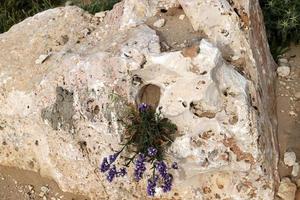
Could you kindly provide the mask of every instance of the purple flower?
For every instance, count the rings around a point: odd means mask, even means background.
[[[173,162],[171,166],[173,169],[178,169],[178,165],[177,162]]]
[[[154,196],[155,194],[155,189],[157,184],[158,178],[157,174],[156,176],[155,174],[154,178],[148,179],[147,190],[147,194],[150,196]]]
[[[108,163],[107,157],[105,157],[102,162],[100,167],[100,171],[103,172],[107,172],[105,171],[109,170],[110,167],[110,163]]]
[[[162,189],[163,187],[163,192],[167,192],[171,191],[172,187],[173,176],[171,174],[167,173],[163,178],[163,182],[164,180],[163,184]]]
[[[163,179],[166,175],[167,173],[167,166],[164,161],[160,161],[156,163],[156,168]]]
[[[109,170],[108,172],[107,179],[109,182],[112,182],[115,177],[116,177],[117,173],[117,171],[115,165],[113,165]]]
[[[148,155],[152,157],[153,157],[157,154],[158,150],[157,149],[153,147],[149,147],[148,150]]]
[[[144,154],[139,154],[135,164],[134,174],[136,182],[137,181],[141,180],[142,177],[144,172],[145,172],[146,168],[145,165],[145,161],[146,159]]]
[[[109,163],[112,164],[117,158],[119,154],[120,153],[115,153],[111,155],[109,155]]]
[[[117,176],[122,176],[122,177],[126,175],[127,173],[126,168],[125,167],[121,168],[117,173]]]
[[[138,108],[140,112],[145,112],[149,107],[150,106],[144,103],[143,103],[139,105]]]

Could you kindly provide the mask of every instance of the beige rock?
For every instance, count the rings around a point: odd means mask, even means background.
[[[41,64],[52,54],[42,54],[42,56],[41,54],[37,60],[35,60],[35,64]]]
[[[296,154],[293,152],[285,152],[284,157],[284,161],[285,165],[290,166],[290,167],[294,165],[296,162]]]
[[[293,166],[292,172],[291,175],[295,177],[296,177],[300,174],[299,173],[300,168],[299,163],[295,163]]]
[[[288,66],[289,64],[288,59],[284,58],[282,58],[278,59],[278,61],[279,65],[283,65]]]
[[[183,20],[185,17],[185,15],[180,15],[179,18],[181,20]]]
[[[108,11],[104,11],[96,13],[95,12],[95,17],[102,18],[104,18],[106,16],[107,12]]]
[[[290,72],[290,67],[286,66],[280,66],[277,68],[277,72],[278,76],[283,77],[285,77],[289,76]]]
[[[225,199],[256,199],[273,200],[277,174],[276,170],[277,154],[275,139],[276,131],[276,119],[269,102],[274,101],[274,64],[269,52],[258,1],[241,0],[237,5],[243,6],[243,14],[236,14],[233,7],[224,0],[217,1],[214,9],[213,1],[180,1],[186,15],[192,22],[195,29],[202,27],[208,39],[194,44],[198,50],[183,54],[183,50],[160,52],[160,39],[156,32],[144,24],[145,20],[162,8],[168,8],[178,4],[178,1],[155,0],[126,0],[116,5],[112,11],[108,12],[102,24],[93,23],[92,16],[75,7],[56,8],[38,14],[14,26],[6,33],[0,35],[0,144],[5,141],[6,145],[0,145],[0,164],[8,166],[17,166],[23,169],[38,171],[43,175],[54,179],[64,191],[84,194],[93,199],[146,199],[145,193],[146,187],[145,181],[138,184],[132,181],[132,168],[128,176],[119,179],[113,184],[107,183],[105,176],[97,171],[101,159],[119,148],[123,132],[117,118],[122,106],[108,98],[116,93],[133,104],[143,98],[161,106],[162,114],[177,124],[179,133],[174,142],[167,152],[168,158],[177,160],[181,169],[174,173],[174,187],[171,193],[165,194],[158,191],[157,199],[173,199],[176,193],[178,199],[214,199],[218,197]],[[52,55],[39,67],[34,66],[36,58],[52,49]],[[154,99],[143,95],[149,90],[155,91]],[[69,42],[56,43],[66,34]],[[246,14],[256,23],[247,23]],[[230,33],[226,36],[222,32],[223,28]]]
[[[295,195],[297,188],[295,184],[291,182],[292,181],[288,178],[283,178],[281,181],[279,186],[277,195],[284,200],[295,200]]]
[[[156,22],[154,22],[153,26],[160,28],[164,26],[166,21],[165,19],[161,19],[157,20]]]

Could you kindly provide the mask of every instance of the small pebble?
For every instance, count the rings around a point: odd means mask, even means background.
[[[156,22],[154,22],[153,26],[160,28],[164,26],[165,24],[165,19],[161,19],[157,20]]]
[[[290,72],[290,67],[286,66],[280,66],[277,68],[277,72],[278,76],[283,77],[285,77],[289,76]]]
[[[185,18],[185,15],[183,14],[179,16],[179,19],[182,20]]]
[[[288,65],[289,63],[287,59],[285,58],[282,58],[278,59],[279,66],[280,65]]]
[[[285,152],[284,157],[284,161],[285,165],[292,167],[296,162],[296,154],[293,152]]]
[[[41,54],[37,60],[35,60],[35,64],[41,64],[52,54],[42,54],[42,56]]]
[[[299,173],[299,168],[300,170],[299,166],[300,168],[299,163],[295,163],[293,166],[293,168],[291,174],[292,176],[297,177]]]
[[[291,116],[297,116],[297,115],[294,111],[290,111],[289,114]]]
[[[102,12],[95,13],[95,17],[100,18],[104,18],[106,16],[107,12],[106,11],[102,11]]]
[[[281,180],[278,190],[277,195],[284,200],[295,200],[295,195],[297,188],[295,184],[291,182],[292,181],[288,178],[286,177]]]

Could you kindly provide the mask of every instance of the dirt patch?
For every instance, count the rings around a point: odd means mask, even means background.
[[[0,199],[3,200],[45,200],[43,199],[52,200],[89,200],[89,198],[79,195],[72,194],[70,193],[66,193],[60,190],[58,186],[54,181],[47,178],[43,178],[37,173],[19,169],[0,166]]]
[[[162,51],[175,51],[180,50],[185,47],[190,47],[194,44],[198,44],[201,39],[207,37],[204,33],[200,31],[194,31],[194,30],[188,18],[184,13],[183,9],[179,7],[180,8],[172,8],[168,10],[163,10],[153,17],[149,18],[146,22],[146,24],[156,31],[160,39]],[[159,28],[153,25],[158,19],[165,19],[165,25]]]
[[[279,172],[281,177],[290,176],[292,168],[284,165],[283,160],[283,156],[286,151],[292,151],[296,153],[298,163],[300,160],[300,99],[296,99],[295,94],[300,91],[300,45],[296,46],[291,46],[291,49],[286,55],[289,61],[291,68],[291,73],[288,77],[284,78],[278,78],[276,86],[277,90],[277,104],[278,126],[278,137],[280,152]]]

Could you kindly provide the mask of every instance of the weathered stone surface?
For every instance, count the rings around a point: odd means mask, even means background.
[[[117,123],[118,111],[122,109],[120,102],[111,100],[111,96],[116,93],[132,103],[146,101],[156,106],[161,106],[163,115],[171,119],[179,128],[179,135],[168,151],[168,156],[178,162],[180,169],[174,173],[174,188],[170,194],[157,193],[157,198],[196,199],[274,199],[274,191],[277,178],[276,168],[277,158],[275,135],[276,121],[273,108],[269,102],[274,101],[273,80],[275,72],[274,65],[267,46],[261,15],[257,1],[241,1],[230,4],[224,0],[215,1],[169,1],[125,0],[105,15],[103,22],[75,7],[68,7],[49,10],[27,19],[0,36],[0,143],[0,164],[37,171],[56,180],[63,190],[85,194],[94,199],[146,199],[145,182],[138,184],[133,181],[132,176],[127,176],[113,184],[108,184],[103,175],[97,170],[100,160],[112,151],[119,148],[118,144],[122,138],[122,127]],[[161,9],[179,5],[179,2],[196,30],[200,29],[206,33],[207,38],[195,41],[192,53],[185,49],[161,52],[160,39],[158,33],[143,23],[147,18],[154,15]],[[51,52],[51,56],[39,64],[34,63],[42,55],[46,55]],[[207,15],[200,15],[206,9],[211,9]],[[208,22],[214,22],[215,27],[211,27]],[[156,94],[150,97],[149,93]]]

